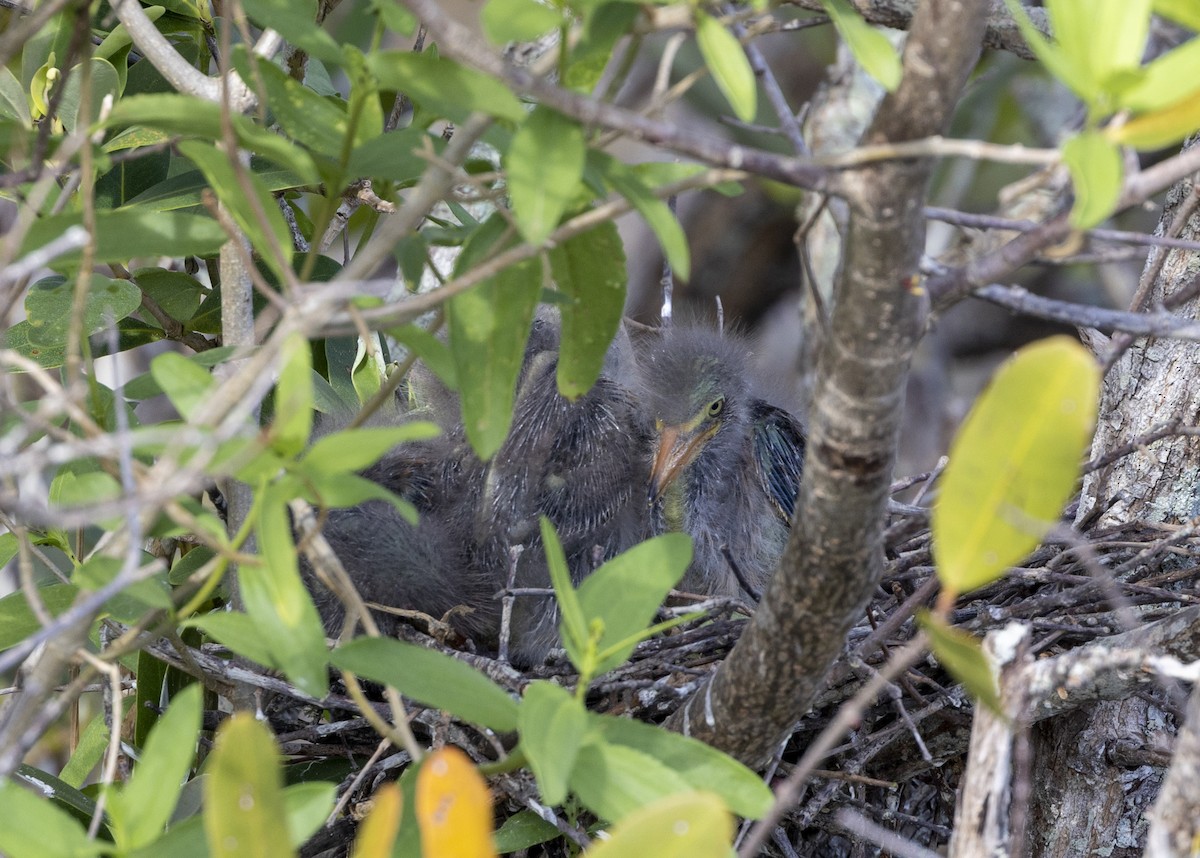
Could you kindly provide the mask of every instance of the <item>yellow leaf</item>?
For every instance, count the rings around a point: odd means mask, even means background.
[[[1100,373],[1093,357],[1077,343],[1061,335],[1024,347],[1000,369],[964,422],[953,443],[932,516],[933,547],[938,576],[945,588],[959,594],[989,583],[1033,550],[1060,514],[1079,477],[1080,463],[1092,434],[1096,415]]]
[[[492,839],[492,802],[488,787],[476,768],[460,749],[448,746],[430,754],[422,764],[417,779],[415,804],[424,858],[495,858],[496,854]]]
[[[1200,99],[1192,95],[1169,107],[1141,115],[1118,127],[1110,127],[1106,132],[1114,142],[1143,150],[1151,150],[1177,143],[1200,128]]]
[[[251,855],[267,858],[286,858],[294,855],[286,836],[286,813],[282,785],[282,774],[278,749],[268,728],[245,711],[232,716],[218,731],[213,752],[208,761],[208,775],[204,788],[204,825],[210,853],[215,858],[234,858]]]
[[[392,853],[403,811],[403,795],[398,785],[394,782],[390,782],[379,788],[373,797],[373,805],[359,828],[350,858],[389,858]]]
[[[733,835],[733,819],[722,800],[714,794],[705,792],[692,792],[666,796],[628,815],[611,830],[609,839],[596,843],[586,854],[586,858],[632,858],[636,856],[653,856],[657,858],[722,858],[730,854]]]

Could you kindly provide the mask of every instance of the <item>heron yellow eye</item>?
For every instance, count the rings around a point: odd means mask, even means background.
[[[714,418],[718,416],[722,413],[725,402],[725,397],[718,397],[709,404],[707,408],[707,413],[710,418]]]

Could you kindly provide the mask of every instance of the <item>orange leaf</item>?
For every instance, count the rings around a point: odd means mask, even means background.
[[[391,855],[398,831],[403,809],[403,795],[398,785],[394,781],[381,786],[373,796],[373,805],[359,828],[350,858],[387,858]]]
[[[496,858],[492,837],[492,800],[485,781],[465,754],[457,748],[448,746],[430,754],[422,764],[417,776],[415,804],[424,858]]]

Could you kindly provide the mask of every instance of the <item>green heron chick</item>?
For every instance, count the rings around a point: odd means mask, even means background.
[[[801,425],[789,412],[767,401],[760,383],[753,377],[750,354],[745,344],[704,328],[668,327],[639,357],[636,398],[655,425],[650,454],[649,497],[653,531],[684,531],[694,538],[693,562],[681,583],[681,588],[714,595],[759,595],[775,568],[786,543],[801,479],[805,442]]]
[[[539,518],[546,515],[557,531],[572,579],[576,584],[600,564],[648,536],[639,486],[646,484],[645,439],[629,389],[617,382],[628,356],[627,342],[620,338],[610,350],[601,376],[588,392],[573,402],[560,395],[556,383],[559,329],[553,317],[539,316],[533,326],[515,398],[513,421],[508,438],[489,464],[477,508],[477,542],[481,566],[491,570],[500,586],[506,586],[511,572],[516,588],[549,588],[550,580],[540,535]],[[524,666],[539,662],[557,639],[557,610],[554,598],[522,595],[514,601],[512,614],[511,659]]]
[[[372,499],[350,508],[328,510],[322,533],[364,602],[397,609],[420,612],[439,620],[445,616],[459,633],[471,639],[492,637],[498,624],[498,611],[494,609],[494,584],[471,566],[467,548],[469,536],[451,501],[468,477],[456,473],[454,449],[441,440],[400,445],[361,474],[414,504],[420,517],[415,525],[406,520],[390,502]],[[344,613],[342,602],[319,582],[305,558],[300,565],[329,635],[340,634]],[[371,611],[383,635],[394,635],[401,619],[387,610]]]

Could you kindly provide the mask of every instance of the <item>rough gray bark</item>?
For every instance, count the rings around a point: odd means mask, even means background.
[[[1031,806],[1029,854],[1036,856],[1103,856],[1126,858],[1139,855],[1146,830],[1145,813],[1158,790],[1162,773],[1149,765],[1135,765],[1120,749],[1150,744],[1166,726],[1164,713],[1140,697],[1131,697],[1121,701],[1105,702],[1047,722],[1033,733],[1033,771],[1038,774]]]
[[[1139,761],[1138,754],[1161,743],[1173,727],[1170,716],[1142,696],[1119,701],[1099,703],[1070,716],[1046,722],[1034,730],[1035,771],[1042,773],[1033,807],[1030,850],[1034,856],[1086,856],[1101,850],[1112,856],[1141,854],[1147,831],[1146,811],[1157,793],[1163,770]],[[1196,516],[1200,438],[1175,436],[1143,445],[1137,439],[1173,420],[1192,422],[1200,411],[1200,388],[1195,383],[1195,369],[1200,359],[1200,345],[1178,340],[1143,340],[1127,343],[1118,335],[1112,338],[1109,352],[1128,346],[1115,362],[1104,383],[1093,456],[1128,447],[1129,453],[1085,479],[1080,518],[1096,509],[1107,521],[1126,521],[1139,518],[1176,524]],[[1170,296],[1191,285],[1200,266],[1194,253],[1169,251],[1161,262],[1153,252],[1143,274],[1144,297],[1138,298],[1139,308],[1173,303]],[[1200,233],[1200,218],[1195,216],[1195,193],[1190,182],[1181,183],[1171,190],[1156,233],[1194,240]],[[1177,314],[1196,319],[1199,308],[1193,300],[1175,309]],[[1116,748],[1132,749],[1133,753],[1115,753]]]
[[[894,460],[909,360],[923,332],[929,304],[916,274],[924,244],[923,208],[931,164],[919,161],[879,164],[844,177],[851,210],[844,265],[811,411],[805,479],[792,535],[781,565],[745,634],[716,674],[669,723],[750,763],[762,763],[809,705],[881,570],[881,526]],[[884,100],[863,142],[878,143],[916,139],[943,131],[978,56],[986,3],[937,0],[919,6],[904,53],[904,77],[899,89]]]
[[[1187,721],[1180,733],[1170,769],[1152,811],[1146,852],[1147,858],[1164,858],[1181,855],[1194,855],[1200,839],[1200,683],[1190,695],[1186,713]]]

